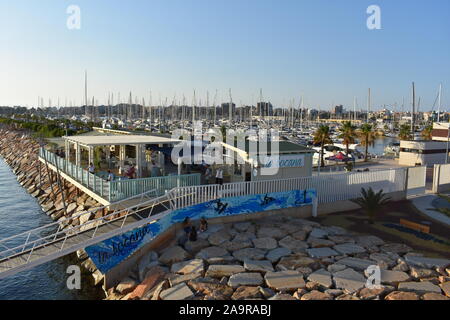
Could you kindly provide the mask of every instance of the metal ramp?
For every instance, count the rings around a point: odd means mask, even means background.
[[[152,222],[159,219],[171,211],[171,202],[168,195],[166,195],[150,199],[141,198],[141,203],[131,207],[121,207],[120,203],[116,203],[114,211],[106,216],[88,221],[80,225],[63,228],[64,224],[70,225],[74,219],[82,219],[95,214],[99,210],[106,209],[103,207],[89,210],[68,218],[4,239],[0,240],[0,275],[1,279],[50,261],[115,236]]]

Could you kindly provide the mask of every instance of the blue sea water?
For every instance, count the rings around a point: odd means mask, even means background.
[[[92,277],[87,274],[82,274],[81,279],[81,290],[69,290],[66,285],[67,277],[66,270],[69,265],[80,264],[75,255],[75,253],[47,263],[34,268],[0,280],[0,300],[16,300],[20,299],[25,300],[69,300],[76,299],[80,300],[93,299],[100,299],[104,297],[101,288],[93,288]],[[44,214],[35,198],[28,194],[24,188],[18,183],[15,175],[4,161],[0,158],[0,239],[6,238],[52,222],[50,218]]]

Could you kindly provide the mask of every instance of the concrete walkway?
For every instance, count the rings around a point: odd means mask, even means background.
[[[437,195],[426,194],[426,195],[413,196],[408,198],[419,211],[428,216],[434,220],[438,221],[450,227],[450,217],[447,216],[439,212],[430,209],[434,209],[433,201],[439,198]]]

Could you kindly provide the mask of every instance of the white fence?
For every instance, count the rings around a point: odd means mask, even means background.
[[[408,168],[407,193],[408,196],[423,194],[425,194],[426,190],[426,166],[421,166],[423,167],[414,167]]]
[[[433,192],[435,193],[448,192],[450,191],[450,164],[443,164],[441,165],[435,165],[434,167],[433,184]]]
[[[327,203],[338,201],[354,199],[360,196],[362,188],[367,188],[371,187],[375,191],[382,190],[387,193],[401,191],[405,191],[406,183],[406,175],[409,169],[403,168],[386,170],[369,172],[336,174],[319,177],[307,177],[277,180],[265,180],[250,182],[245,182],[231,183],[223,185],[205,185],[176,188],[169,193],[173,209],[177,209],[212,200],[225,197],[241,196],[295,190],[316,189],[319,203]]]

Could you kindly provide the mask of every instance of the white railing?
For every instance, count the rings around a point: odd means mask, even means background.
[[[221,185],[210,185],[179,187],[172,189],[162,196],[148,200],[144,200],[133,206],[117,209],[113,213],[88,221],[80,225],[74,226],[70,225],[74,219],[79,219],[86,215],[92,215],[106,207],[96,208],[76,215],[5,239],[0,240],[0,247],[5,248],[0,253],[0,263],[21,256],[21,264],[28,264],[33,254],[38,249],[52,245],[56,246],[52,252],[46,254],[50,257],[41,257],[37,259],[42,263],[92,244],[105,240],[113,236],[158,220],[159,216],[152,216],[155,208],[168,212],[219,198],[296,190],[316,189],[319,203],[327,203],[335,201],[354,199],[360,195],[361,188],[371,187],[376,191],[382,189],[386,192],[405,191],[405,176],[408,170],[403,168],[383,171],[332,175],[320,177],[312,177],[232,183]],[[141,219],[132,223],[126,224],[132,216]],[[78,235],[85,236],[78,242],[72,240]],[[4,271],[0,268],[0,279]],[[111,227],[106,231],[101,227]],[[145,216],[140,215],[145,212]]]
[[[72,236],[78,234],[77,230],[83,232],[93,228],[97,228],[103,224],[107,224],[118,219],[123,218],[125,223],[128,216],[142,211],[155,204],[155,201],[161,200],[168,201],[166,196],[156,198],[152,196],[156,190],[152,190],[138,196],[134,196],[114,203],[108,206],[96,207],[59,220],[43,226],[9,237],[0,240],[0,247],[7,250],[0,251],[0,261],[9,255],[15,255],[34,248],[40,244],[48,245],[55,241],[59,240],[59,236],[64,235]],[[89,219],[97,213],[108,211],[110,206],[117,208],[115,211],[102,217],[91,220]],[[82,217],[89,221],[75,227],[71,225],[74,220],[81,219]],[[137,205],[126,207],[122,205],[129,201],[137,198],[140,200]]]
[[[306,177],[275,180],[265,180],[249,182],[243,182],[231,183],[223,185],[209,185],[191,186],[173,189],[170,193],[173,198],[174,208],[182,208],[203,202],[225,197],[241,196],[295,190],[300,190],[315,189],[317,193],[319,203],[328,203],[336,201],[348,200],[356,198],[360,195],[361,189],[371,187],[376,191],[382,190],[387,193],[399,191],[404,191],[406,174],[407,170],[403,168],[382,171],[353,173],[348,173],[329,175],[318,177]]]
[[[439,164],[434,166],[433,177],[433,192],[436,193],[446,192],[450,191],[450,164]]]

